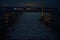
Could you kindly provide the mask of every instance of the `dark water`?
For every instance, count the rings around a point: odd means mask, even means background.
[[[39,12],[26,12],[24,13],[23,14],[23,15],[17,19],[17,21],[15,25],[14,23],[14,27],[9,27],[9,31],[8,33],[7,31],[8,39],[15,40],[13,39],[18,40],[57,40],[56,37],[57,39],[57,35],[56,31],[55,33],[53,29],[49,28],[46,26],[39,20],[41,16],[41,13]]]

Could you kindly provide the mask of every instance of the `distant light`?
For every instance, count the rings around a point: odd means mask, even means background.
[[[27,10],[31,10],[31,8],[27,8]]]
[[[16,10],[16,8],[13,9]]]
[[[14,10],[25,10],[22,8],[14,8]]]

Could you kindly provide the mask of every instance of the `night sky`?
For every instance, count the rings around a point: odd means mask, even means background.
[[[39,6],[37,7],[41,7],[41,0],[3,0],[1,1],[0,1],[2,4],[2,6],[6,6],[6,5],[14,7],[20,7],[21,6],[20,3],[38,3]],[[51,8],[56,8],[57,4],[56,6],[56,0],[44,0],[44,7]]]

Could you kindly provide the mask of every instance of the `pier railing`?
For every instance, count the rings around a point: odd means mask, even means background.
[[[28,12],[26,11],[33,12],[42,12],[42,8],[32,8],[30,7],[27,11],[27,8],[17,7],[13,8],[15,7],[0,7],[0,16],[2,17],[1,20],[2,22],[1,23],[5,25],[6,26],[7,26],[14,23],[15,20],[20,16],[21,16],[21,15],[23,12],[24,11]],[[57,8],[44,8],[44,12],[48,13],[46,14],[48,15],[45,15],[43,20],[44,20],[45,23],[46,21],[49,25],[50,21],[48,20],[51,20],[51,14],[55,11],[53,10],[57,10]]]

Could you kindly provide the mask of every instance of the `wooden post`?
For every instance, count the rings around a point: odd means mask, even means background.
[[[44,16],[44,0],[42,0],[42,16]]]

